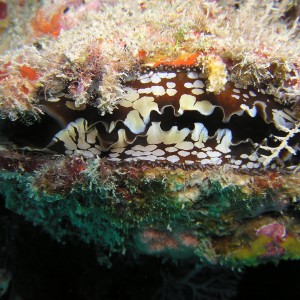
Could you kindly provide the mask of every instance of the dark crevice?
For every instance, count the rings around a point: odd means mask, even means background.
[[[25,124],[19,119],[15,121],[4,120],[1,125],[1,131],[9,141],[11,141],[21,148],[26,146],[39,148],[43,148],[51,141],[53,137],[61,128],[57,122],[50,116],[45,114],[40,116],[40,120],[36,121],[34,124],[30,125]]]

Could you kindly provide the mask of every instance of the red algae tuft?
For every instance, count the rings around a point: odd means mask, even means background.
[[[31,67],[25,65],[21,65],[19,69],[20,72],[22,77],[27,79],[31,81],[33,81],[38,80],[39,76],[39,75],[35,69]]]
[[[193,235],[189,233],[181,233],[178,235],[181,242],[184,246],[189,247],[197,248],[199,244],[199,241],[196,236]]]
[[[1,1],[0,2],[0,20],[2,20],[6,19],[8,15],[7,10],[7,4],[5,2]]]
[[[44,12],[40,9],[38,9],[38,10],[35,17],[32,21],[31,24],[33,29],[37,36],[44,35],[50,35],[56,38],[59,36],[61,28],[60,22],[62,14],[63,9],[59,9],[56,13],[49,17],[46,17],[45,12]]]
[[[153,253],[153,252],[176,251],[182,251],[183,249],[187,249],[191,248],[194,249],[199,246],[199,241],[197,237],[191,233],[187,232],[175,232],[163,230],[155,229],[150,229],[148,228],[143,231],[140,239],[142,243],[146,246],[148,252]]]
[[[12,64],[9,62],[5,64],[4,64],[2,68],[0,68],[0,81],[3,80],[9,76],[8,71],[8,67]]]
[[[172,250],[176,250],[180,247],[176,240],[172,237],[171,233],[159,230],[153,229],[146,229],[142,234],[142,241],[148,248],[149,252],[158,252]]]
[[[155,67],[162,65],[171,66],[177,66],[175,67],[184,66],[193,66],[197,64],[197,59],[200,54],[198,53],[193,53],[195,54],[187,55],[183,55],[173,60],[162,60],[155,63],[154,66]]]

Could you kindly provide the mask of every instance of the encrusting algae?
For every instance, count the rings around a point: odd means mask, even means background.
[[[296,1],[269,2],[251,0],[238,4],[233,1],[98,1],[75,1],[45,1],[42,5],[31,0],[23,8],[25,17],[21,16],[19,5],[7,4],[7,22],[1,34],[0,57],[0,98],[1,124],[0,191],[5,195],[6,206],[36,223],[40,224],[58,240],[70,237],[93,243],[105,253],[125,252],[167,255],[177,259],[196,256],[203,262],[233,266],[256,265],[264,262],[299,258],[299,161],[300,116],[299,111],[299,31]]]

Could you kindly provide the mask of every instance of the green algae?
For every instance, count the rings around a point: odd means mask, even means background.
[[[60,241],[68,240],[70,238],[78,238],[87,243],[92,243],[110,252],[121,252],[131,243],[130,236],[138,227],[145,226],[145,224],[159,224],[163,226],[186,219],[186,214],[179,204],[165,196],[165,192],[159,193],[159,197],[155,196],[158,190],[164,191],[165,187],[161,181],[157,180],[142,180],[140,188],[145,191],[146,196],[141,202],[138,198],[133,201],[128,201],[123,197],[114,191],[108,189],[106,185],[98,184],[94,190],[92,186],[81,186],[73,187],[69,195],[65,196],[57,194],[48,194],[44,192],[37,193],[36,189],[31,185],[33,181],[31,176],[12,172],[1,172],[0,190],[5,196],[7,208],[16,212],[35,224],[41,226],[55,238]]]
[[[72,239],[77,239],[96,246],[102,260],[113,253],[123,253],[129,249],[133,253],[156,253],[177,259],[182,259],[194,256],[204,263],[215,263],[219,261],[223,264],[234,266],[247,265],[256,265],[261,261],[260,257],[265,249],[265,241],[260,243],[260,239],[253,242],[251,248],[243,246],[236,252],[234,245],[238,240],[251,241],[243,230],[238,234],[233,234],[238,226],[250,219],[254,219],[263,211],[263,206],[269,211],[268,198],[272,197],[271,190],[265,194],[251,195],[244,193],[239,187],[232,185],[224,187],[216,180],[205,180],[195,201],[182,203],[173,191],[175,186],[177,192],[186,188],[180,183],[181,175],[177,176],[173,175],[169,178],[165,175],[153,177],[141,176],[134,179],[118,174],[110,175],[111,181],[104,180],[99,176],[95,176],[99,170],[94,173],[93,178],[85,181],[80,179],[72,184],[69,193],[51,193],[36,185],[39,172],[27,173],[8,171],[2,171],[0,175],[0,192],[5,196],[6,207],[23,216],[36,225],[42,226],[52,237],[62,242]],[[160,250],[154,250],[153,239],[145,243],[143,235],[150,228],[157,230],[156,234],[163,243]],[[284,246],[287,250],[286,256],[290,258],[298,257],[297,247],[289,239]],[[198,246],[185,244],[181,237],[182,233],[198,241]],[[224,247],[217,244],[219,240],[225,239]]]

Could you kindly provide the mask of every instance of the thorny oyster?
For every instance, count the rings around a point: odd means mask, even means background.
[[[95,107],[85,104],[76,106],[67,94],[62,93],[54,98],[40,101],[40,108],[44,114],[38,125],[27,126],[22,130],[19,125],[14,130],[17,136],[13,138],[19,140],[20,145],[26,146],[26,138],[31,141],[31,150],[36,149],[53,150],[53,153],[78,154],[88,157],[103,156],[109,161],[121,162],[131,162],[144,161],[158,164],[167,163],[186,165],[196,168],[203,166],[227,165],[233,168],[250,169],[262,168],[272,162],[271,169],[277,168],[275,162],[281,165],[295,166],[299,161],[296,156],[299,148],[299,133],[295,133],[287,142],[286,146],[279,150],[273,161],[269,158],[272,154],[272,150],[278,147],[289,131],[296,127],[296,117],[288,106],[283,105],[271,95],[267,95],[263,88],[256,89],[229,82],[216,94],[207,90],[205,74],[198,68],[185,66],[180,68],[159,66],[154,69],[148,68],[139,75],[126,77],[122,84],[123,96],[113,113],[101,116]],[[35,132],[35,127],[50,128],[41,136]],[[41,148],[34,148],[34,139]],[[60,128],[59,132],[55,133],[55,128]]]

